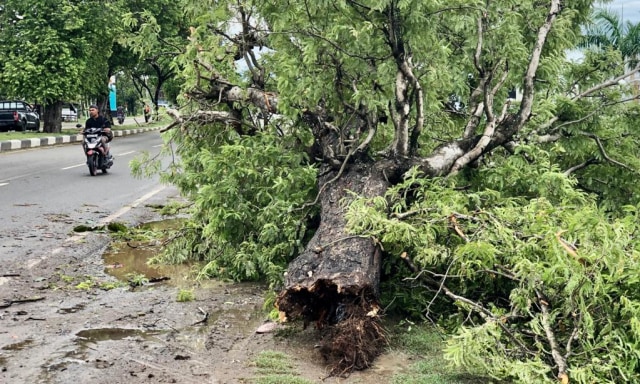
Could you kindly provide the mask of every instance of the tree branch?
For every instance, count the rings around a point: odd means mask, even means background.
[[[534,81],[537,70],[539,66],[542,53],[547,37],[557,16],[560,11],[560,0],[552,0],[547,17],[543,25],[539,28],[537,40],[531,55],[524,82],[523,97],[518,115],[515,129],[518,130],[523,126],[530,116],[533,104],[534,92]]]
[[[512,341],[519,346],[522,352],[529,355],[536,355],[523,342],[516,337],[500,318],[496,317],[492,312],[479,303],[462,296],[457,295],[444,285],[446,277],[439,282],[424,274],[420,273],[419,269],[413,262],[406,252],[403,252],[400,257],[414,273],[419,273],[415,279],[419,278],[433,288],[438,290],[438,292],[442,292],[452,301],[466,304],[489,324],[489,322],[497,324],[508,337]]]
[[[587,132],[581,132],[579,133],[585,136],[591,138],[596,141],[597,145],[602,156],[609,162],[616,165],[628,170],[634,173],[638,173],[638,171],[634,169],[629,166],[609,157],[605,150],[605,149],[600,139],[597,135]]]
[[[585,168],[592,164],[596,164],[599,162],[594,158],[592,158],[580,164],[573,166],[562,173],[566,176],[570,175],[574,172]]]
[[[476,144],[474,148],[463,156],[457,159],[450,171],[450,174],[454,174],[467,165],[482,155],[482,154],[491,141],[497,125],[505,119],[506,113],[510,104],[508,101],[504,104],[500,117],[496,118],[493,113],[493,103],[495,95],[505,82],[509,71],[506,67],[499,82],[489,91],[485,90],[485,96],[484,109],[487,119],[485,130],[483,134]]]
[[[558,344],[554,333],[550,323],[549,303],[548,303],[546,298],[539,290],[535,290],[540,304],[542,314],[541,321],[547,340],[551,349],[551,355],[558,368],[557,378],[561,380],[567,376],[567,359],[560,353]]]

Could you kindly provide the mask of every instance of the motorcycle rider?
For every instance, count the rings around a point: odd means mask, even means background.
[[[109,143],[113,136],[111,132],[111,125],[109,119],[101,115],[98,106],[92,104],[89,108],[89,113],[90,117],[86,121],[83,133],[90,128],[101,128],[103,133],[107,135],[101,135],[101,139],[106,150],[106,154],[104,153],[102,154],[106,156],[107,162],[112,162],[112,156],[110,153],[110,147]]]
[[[118,122],[121,126],[123,124],[125,117],[125,111],[123,106],[118,106],[117,111],[117,116]]]

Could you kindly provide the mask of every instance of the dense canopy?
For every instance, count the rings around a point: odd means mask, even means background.
[[[265,278],[281,289],[276,302],[283,318],[301,317],[321,328],[329,325],[339,369],[367,367],[380,340],[375,321],[381,308],[425,318],[453,332],[447,354],[451,361],[497,378],[536,382],[571,379],[581,383],[634,381],[638,374],[638,254],[637,231],[638,189],[637,112],[634,60],[615,49],[584,50],[579,61],[569,61],[566,54],[580,42],[580,28],[590,16],[592,1],[525,1],[342,1],[188,2],[188,10],[195,19],[186,53],[179,58],[185,81],[183,110],[172,112],[180,129],[168,131],[182,160],[166,177],[194,199],[194,217],[166,259],[204,261],[203,275],[251,279]],[[350,359],[346,348],[359,338],[370,338]]]
[[[202,262],[201,276],[267,280],[277,294],[273,299],[283,319],[301,318],[324,331],[323,352],[336,360],[336,372],[367,367],[384,343],[379,321],[385,310],[432,322],[451,333],[446,355],[451,362],[499,379],[534,382],[638,382],[640,319],[638,219],[639,193],[637,50],[632,36],[622,35],[625,44],[605,44],[606,34],[583,27],[592,18],[595,1],[526,0],[462,1],[383,0],[239,1],[181,0],[184,13],[171,28],[150,12],[128,13],[119,42],[136,54],[163,63],[157,78],[170,74],[182,87],[178,101],[180,108],[168,111],[175,121],[166,129],[167,149],[177,154],[170,168],[162,170],[164,180],[176,184],[193,202],[191,218],[161,260]],[[7,35],[13,15],[0,12],[0,51],[11,45],[12,59],[0,65],[0,90],[26,81],[5,71],[18,63],[15,46],[24,34]],[[135,172],[158,170],[153,164],[141,161],[133,164]],[[568,53],[579,45],[583,47],[578,59],[570,60]],[[62,30],[76,31],[80,21],[75,22]],[[51,33],[38,39],[59,38]]]

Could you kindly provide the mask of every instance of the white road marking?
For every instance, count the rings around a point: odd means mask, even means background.
[[[132,209],[138,206],[155,195],[159,193],[167,187],[165,186],[160,186],[136,200],[130,204],[123,207],[113,214],[99,221],[99,225],[105,225],[123,215]],[[66,249],[66,247],[62,246],[51,251],[50,255],[45,255],[40,258],[28,261],[27,268],[31,269],[47,259],[60,253]],[[65,243],[70,243],[77,242],[86,237],[89,232],[82,232],[74,235],[66,240]],[[5,281],[0,280],[0,285],[5,284]]]
[[[3,186],[5,186],[9,184],[10,183],[0,183],[0,187]]]
[[[113,214],[107,217],[100,220],[100,224],[105,225],[112,221],[121,216],[133,208],[135,208],[141,204],[166,188],[164,185],[159,187],[138,199],[131,204],[123,207],[119,210]]]
[[[86,164],[87,163],[83,163],[81,164],[75,165],[67,167],[61,168],[61,170],[66,170],[79,167],[81,166],[85,166]]]
[[[85,164],[87,163],[82,163],[80,164],[67,167],[61,168],[61,170],[66,170],[75,168],[83,166],[87,165]],[[116,158],[120,156],[130,155],[128,154],[136,153],[136,151],[129,151],[131,152],[127,152],[119,154],[114,154],[114,159],[118,159]]]

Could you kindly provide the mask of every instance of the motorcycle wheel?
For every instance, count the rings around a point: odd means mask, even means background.
[[[88,161],[88,163],[89,171],[91,176],[95,176],[97,172],[97,168],[96,166],[95,159],[94,158],[90,158]]]

